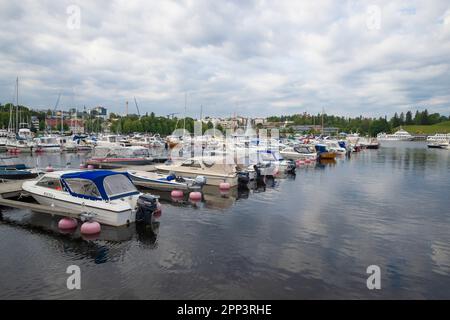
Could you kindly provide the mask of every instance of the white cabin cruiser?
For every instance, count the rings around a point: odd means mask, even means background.
[[[61,150],[61,146],[56,137],[49,136],[45,136],[43,137],[39,137],[34,139],[35,147],[35,151],[38,152],[60,152]]]
[[[409,141],[413,140],[413,136],[406,131],[402,129],[401,129],[392,134],[380,133],[377,135],[377,139],[380,141]]]
[[[82,214],[92,214],[97,222],[108,225],[115,226],[126,225],[135,221],[148,223],[152,221],[154,212],[158,209],[159,203],[157,197],[147,194],[140,193],[133,184],[128,174],[124,172],[116,172],[105,170],[93,170],[86,171],[75,170],[71,171],[48,172],[37,180],[23,182],[22,189],[31,195],[39,204],[63,208],[70,211]]]
[[[311,160],[315,160],[317,157],[317,153],[310,148],[309,146],[305,145],[304,146],[300,145],[301,146],[292,147],[288,147],[282,150],[280,153],[285,159],[296,160],[304,160],[308,159]]]
[[[9,139],[6,144],[7,151],[10,152],[14,153],[18,152],[23,153],[31,153],[34,151],[35,145],[33,141],[21,138],[16,138],[18,139]]]

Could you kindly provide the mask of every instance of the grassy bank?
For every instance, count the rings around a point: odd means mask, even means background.
[[[450,121],[447,121],[432,125],[406,125],[402,126],[403,129],[407,131],[411,134],[422,134],[433,135],[436,133],[450,133]],[[394,132],[400,128],[396,128],[392,131]]]

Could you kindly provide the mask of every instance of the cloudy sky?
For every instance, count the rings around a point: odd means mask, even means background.
[[[324,111],[344,115],[378,116],[424,106],[433,111],[450,114],[450,1],[297,1],[240,1],[130,1],[16,1],[0,0],[0,102],[4,103],[13,100],[15,79],[19,75],[20,103],[36,108],[53,107],[61,91],[60,107],[104,105],[114,112],[124,112],[126,100],[130,103],[130,111],[135,111],[133,96],[137,99],[141,112],[153,112],[163,115],[174,112],[183,113],[186,93],[188,115],[199,116],[201,104],[205,115],[224,116],[235,113],[250,116]]]

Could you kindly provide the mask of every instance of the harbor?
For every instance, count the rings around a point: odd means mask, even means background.
[[[0,250],[4,257],[0,263],[2,271],[2,298],[31,298],[90,298],[211,299],[247,298],[264,299],[276,295],[281,298],[292,299],[321,297],[334,298],[445,298],[450,262],[450,239],[447,231],[450,224],[448,212],[449,200],[441,191],[448,187],[450,156],[447,150],[429,149],[424,142],[392,141],[382,143],[379,149],[368,149],[339,158],[332,162],[320,161],[297,167],[295,173],[266,179],[263,186],[251,183],[245,188],[233,188],[227,192],[220,192],[219,187],[207,186],[201,201],[190,201],[187,194],[181,199],[174,199],[170,191],[146,190],[159,197],[162,207],[161,216],[149,226],[134,224],[117,227],[103,225],[100,233],[94,236],[82,234],[79,227],[68,232],[57,227],[62,216],[78,217],[78,213],[40,205],[20,198],[19,182],[5,182],[0,189],[2,210]],[[16,155],[27,167],[40,162],[42,168],[52,167],[79,170],[90,156],[84,153],[43,153],[36,156]],[[77,292],[65,290],[60,283],[65,276],[63,264],[80,263],[84,272],[84,290]],[[375,263],[386,269],[383,292],[373,293],[365,289],[365,267]],[[11,269],[10,259],[28,261]],[[52,268],[47,267],[46,260],[52,261]],[[425,278],[422,269],[430,270]],[[427,201],[432,194],[434,202]]]
[[[0,100],[0,301],[15,314],[30,309],[13,300],[31,300],[35,311],[57,310],[43,300],[56,304],[75,299],[84,315],[118,310],[122,300],[138,300],[142,310],[174,319],[269,319],[304,314],[308,306],[315,315],[323,311],[365,314],[369,308],[381,311],[380,300],[450,300],[450,73],[450,6],[447,0],[417,1],[211,1],[193,0],[145,1],[48,1],[1,1]],[[400,302],[400,311],[417,311]],[[331,300],[354,300],[343,303]]]

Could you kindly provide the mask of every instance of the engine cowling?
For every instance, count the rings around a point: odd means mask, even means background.
[[[156,210],[157,212],[158,208],[158,197],[148,194],[144,194],[140,196],[139,197],[137,201],[136,220],[137,223],[141,223],[150,224],[154,221],[154,215]]]

